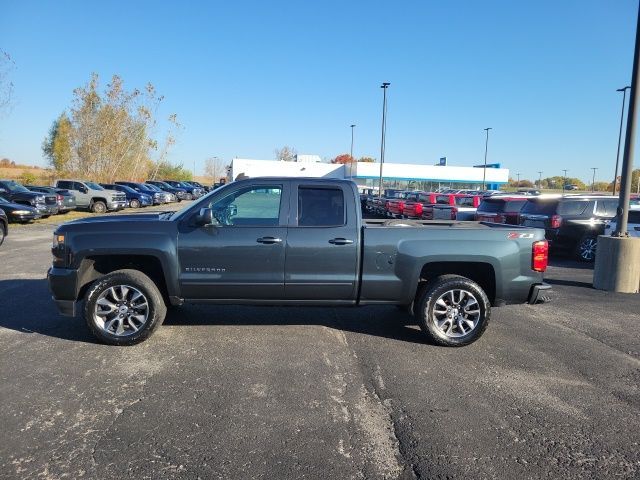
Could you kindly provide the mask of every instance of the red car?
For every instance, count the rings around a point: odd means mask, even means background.
[[[433,220],[433,205],[446,205],[455,206],[459,204],[460,200],[456,200],[458,199],[474,197],[474,206],[476,207],[479,205],[481,197],[476,195],[476,196],[465,194],[436,194],[433,202],[429,204],[423,204],[422,214],[421,218],[427,220]],[[466,201],[462,203],[467,203]]]
[[[438,195],[437,193],[419,192],[418,193],[410,195],[406,200],[403,211],[404,216],[417,219],[421,218],[424,206],[434,204]]]
[[[398,218],[402,218],[404,214],[405,203],[409,196],[414,194],[414,192],[398,192],[394,197],[386,200],[385,205],[385,209],[386,215],[391,217]]]
[[[530,197],[518,196],[493,196],[484,198],[477,209],[475,219],[481,221],[504,224],[518,225],[520,211]]]

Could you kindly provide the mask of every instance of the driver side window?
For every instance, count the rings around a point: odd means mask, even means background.
[[[220,225],[237,226],[275,226],[279,225],[282,191],[282,185],[248,186],[210,204],[214,217]]]

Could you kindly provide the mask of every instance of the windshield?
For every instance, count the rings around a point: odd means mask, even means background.
[[[92,182],[85,182],[86,185],[90,188],[94,190],[104,190],[104,188],[96,183]]]
[[[142,185],[152,191],[157,192],[162,191],[158,187],[152,184],[151,184],[146,183]]]
[[[3,182],[3,183],[8,190],[14,192],[29,192],[29,190],[15,181],[6,181],[8,182]]]
[[[0,203],[10,203],[7,199],[0,195]]]
[[[129,193],[134,193],[135,195],[136,191],[134,189],[128,186],[123,185],[119,185],[117,186],[120,191],[123,191]]]

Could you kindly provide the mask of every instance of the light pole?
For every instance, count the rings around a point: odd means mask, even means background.
[[[595,190],[595,178],[596,170],[598,170],[598,168],[596,167],[591,167],[592,171],[593,169],[592,182],[592,192],[596,191]]]
[[[387,109],[386,96],[387,89],[391,84],[388,82],[384,82],[381,86],[383,90],[383,101],[382,122],[381,145],[380,169],[379,178],[379,192],[378,197],[381,198],[382,196],[383,182],[383,168],[385,148],[386,122],[386,107]]]
[[[539,177],[538,188],[541,189],[541,181],[542,173],[543,173],[542,171],[538,171],[539,175]]]
[[[351,129],[351,146],[350,153],[351,161],[353,161],[353,154],[354,136],[354,128],[356,127],[355,123],[350,125]]]
[[[484,191],[486,188],[486,175],[487,161],[488,145],[489,131],[493,128],[489,127],[488,127],[484,129],[486,132],[485,153],[484,160],[483,179],[483,183],[482,190]]]
[[[567,174],[568,170],[567,169],[563,169],[564,174],[562,188],[562,195],[563,197],[565,193],[565,189],[567,180]]]
[[[620,120],[619,135],[617,151],[615,171],[613,185],[613,195],[617,194],[616,193],[617,181],[619,161],[621,140],[622,131],[624,114],[626,95],[626,91],[632,87],[626,85],[625,87],[615,90],[619,92],[623,92],[623,98],[621,115]]]
[[[517,176],[517,188],[521,187],[520,186],[520,175],[521,175],[518,171]]]

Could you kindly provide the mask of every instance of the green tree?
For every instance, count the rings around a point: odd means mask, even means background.
[[[375,163],[376,161],[376,159],[372,157],[370,157],[364,156],[357,160],[358,162]]]
[[[55,170],[100,181],[111,182],[116,179],[142,179],[157,172],[160,165],[166,163],[167,152],[175,142],[174,131],[180,128],[175,113],[168,117],[168,128],[162,142],[154,136],[158,127],[156,113],[164,97],[157,93],[154,86],[149,83],[142,89],[127,90],[121,77],[114,75],[104,89],[100,88],[99,76],[94,73],[87,84],[74,90],[73,102],[68,114],[63,114],[53,124],[48,136],[43,143],[43,151]]]
[[[72,155],[73,127],[67,115],[63,113],[53,122],[48,135],[43,141],[42,148],[44,155],[48,158],[49,162],[54,169],[58,171],[65,171],[67,168]]]

